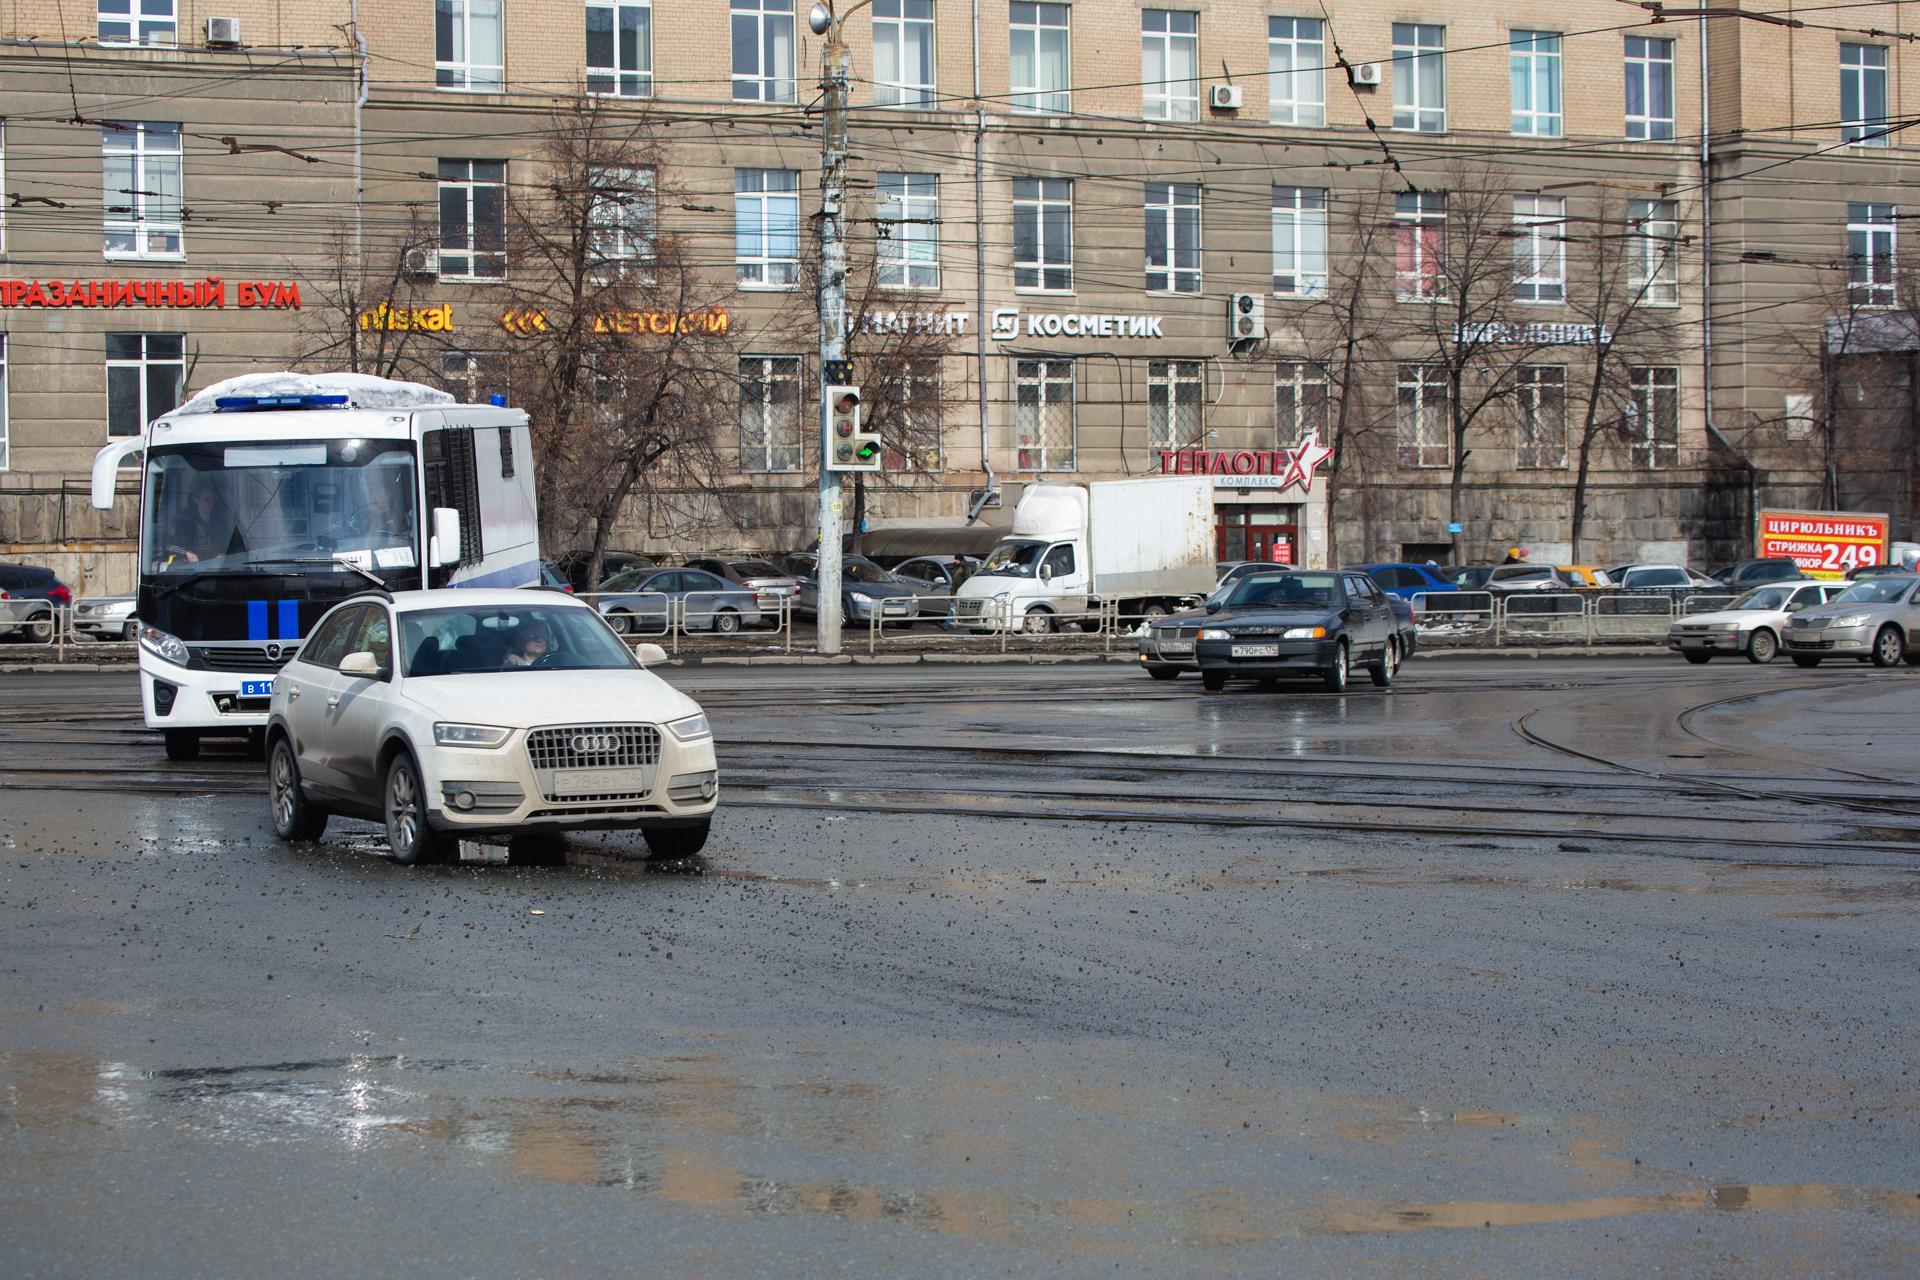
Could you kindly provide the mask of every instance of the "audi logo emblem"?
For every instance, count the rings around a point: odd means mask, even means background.
[[[611,754],[620,750],[621,744],[618,736],[610,734],[580,734],[571,739],[570,745],[573,752],[580,755]]]

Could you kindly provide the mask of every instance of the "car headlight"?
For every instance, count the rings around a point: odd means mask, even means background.
[[[1199,631],[1199,638],[1207,640],[1227,640],[1232,638],[1232,634],[1229,630],[1222,628],[1204,628]]]
[[[704,712],[666,724],[668,729],[680,742],[692,742],[710,738],[712,734],[710,723]]]
[[[868,594],[857,592],[850,592],[850,600],[856,604],[863,605],[870,605],[874,602]]]
[[[141,626],[138,633],[141,646],[169,663],[184,666],[189,662],[190,655],[185,642],[152,626]]]
[[[1857,613],[1836,618],[1830,625],[1839,628],[1847,628],[1865,626],[1870,620],[1870,615],[1866,613]]]
[[[437,722],[433,728],[435,743],[440,746],[477,748],[494,748],[503,745],[514,731],[509,728],[467,723]]]
[[[1310,627],[1292,627],[1285,629],[1282,633],[1282,638],[1295,640],[1324,638],[1327,633],[1326,626],[1317,625]]]
[[[1708,624],[1707,630],[1718,633],[1732,633],[1739,630],[1739,624],[1731,622]]]

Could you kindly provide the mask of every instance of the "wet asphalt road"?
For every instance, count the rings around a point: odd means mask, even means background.
[[[136,724],[129,676],[0,676],[0,1276],[658,1276],[1881,1275],[1920,1272],[1918,673],[1644,661],[1414,662],[1393,691],[1204,694],[1117,668],[704,669],[673,674],[715,717],[727,806],[699,866],[648,867],[629,837],[579,838],[564,869],[507,869],[486,849],[458,867],[407,870],[387,863],[374,827],[338,821],[318,847],[273,843],[256,765],[234,752],[172,766]]]

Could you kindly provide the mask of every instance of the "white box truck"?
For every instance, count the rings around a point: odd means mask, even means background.
[[[1028,485],[1019,500],[1011,529],[959,591],[952,612],[957,627],[992,632],[1007,627],[1041,635],[1065,623],[1096,620],[1104,607],[1116,606],[1123,624],[1176,611],[1184,598],[1203,596],[1216,585],[1213,487],[1209,478],[1174,476],[1075,485],[1043,482]]]

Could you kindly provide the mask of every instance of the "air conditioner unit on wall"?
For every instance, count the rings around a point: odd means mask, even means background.
[[[1378,86],[1381,82],[1381,68],[1379,63],[1351,64],[1351,82],[1357,86]]]
[[[406,250],[403,256],[401,267],[402,274],[410,278],[436,278],[438,274],[437,265],[437,254],[433,250],[422,248],[411,248]]]
[[[1229,297],[1228,340],[1234,343],[1264,340],[1267,336],[1264,311],[1265,301],[1263,295],[1252,293],[1235,293]]]
[[[1214,110],[1238,110],[1242,104],[1242,92],[1239,86],[1232,85],[1211,85],[1210,103]]]
[[[208,17],[205,21],[205,43],[210,47],[225,47],[238,46],[241,42],[240,20],[235,17]]]

